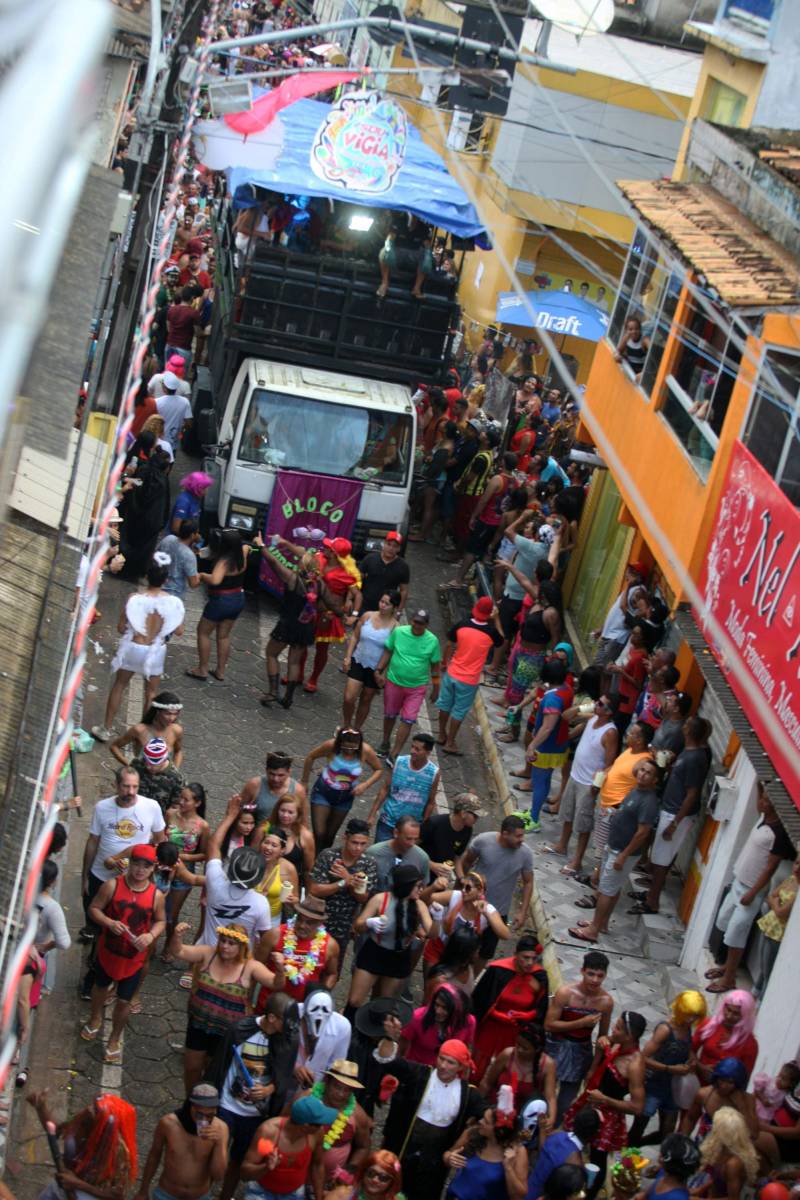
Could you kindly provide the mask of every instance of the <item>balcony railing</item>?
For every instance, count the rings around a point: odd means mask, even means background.
[[[685,451],[697,473],[703,481],[707,480],[718,443],[717,435],[702,415],[702,406],[692,400],[683,390],[671,375],[666,378],[666,392],[660,414]]]

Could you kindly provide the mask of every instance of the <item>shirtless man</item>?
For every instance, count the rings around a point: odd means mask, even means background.
[[[580,981],[560,986],[551,997],[544,1024],[547,1035],[547,1050],[556,1062],[556,1076],[560,1082],[556,1122],[558,1128],[566,1110],[576,1097],[592,1060],[592,1033],[596,1028],[599,1036],[607,1036],[610,1026],[610,1019],[614,1004],[613,998],[603,987],[609,964],[608,958],[601,952],[593,951],[584,955]]]
[[[212,1185],[224,1177],[228,1160],[228,1127],[217,1115],[219,1097],[217,1089],[209,1084],[201,1083],[196,1085],[180,1109],[166,1115],[158,1122],[144,1167],[140,1186],[132,1200],[148,1200],[152,1181],[164,1155],[164,1164],[159,1182],[153,1190],[153,1200],[203,1200],[211,1193]]]

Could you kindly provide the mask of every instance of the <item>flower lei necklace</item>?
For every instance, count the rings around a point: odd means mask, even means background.
[[[297,953],[297,938],[294,926],[294,918],[287,924],[282,951],[285,962],[284,970],[287,978],[293,985],[306,983],[314,974],[318,967],[322,953],[327,941],[327,934],[324,928],[318,929],[307,951],[299,955]]]
[[[339,1112],[337,1117],[328,1129],[323,1139],[323,1150],[329,1150],[334,1147],[342,1135],[355,1108],[355,1097],[352,1093],[347,1103]],[[323,1098],[325,1087],[324,1081],[320,1081],[311,1088],[311,1095],[326,1104]]]

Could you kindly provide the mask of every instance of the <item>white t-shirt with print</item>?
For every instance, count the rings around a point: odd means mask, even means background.
[[[215,946],[217,942],[216,927],[239,923],[248,931],[252,950],[262,934],[271,928],[271,915],[267,898],[251,889],[246,889],[229,881],[220,860],[216,859],[208,862],[205,869],[206,889],[206,916],[200,945]]]
[[[90,869],[92,874],[104,881],[116,877],[118,872],[105,868],[104,860],[136,845],[150,843],[152,834],[164,831],[165,823],[160,806],[156,801],[139,795],[132,806],[121,805],[115,795],[99,801],[95,807],[89,833],[100,838],[96,855]]]

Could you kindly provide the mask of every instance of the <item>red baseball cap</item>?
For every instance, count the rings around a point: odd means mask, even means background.
[[[205,247],[201,238],[193,238],[188,241],[186,248],[188,254],[200,256],[203,254]]]
[[[331,550],[336,556],[341,558],[350,555],[352,551],[352,545],[346,538],[340,537],[331,539],[327,538],[323,539],[322,545],[326,548]]]
[[[156,848],[150,844],[139,844],[131,848],[130,858],[132,862],[137,859],[146,861],[154,864],[157,860]]]
[[[399,532],[395,531],[389,531],[385,536],[385,540],[402,544],[403,540],[402,536]]]
[[[494,604],[491,598],[487,597],[481,597],[474,606],[471,614],[474,619],[480,621],[487,621],[491,616]]]

